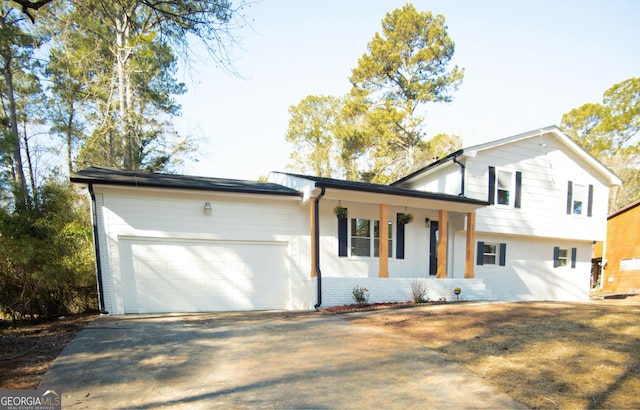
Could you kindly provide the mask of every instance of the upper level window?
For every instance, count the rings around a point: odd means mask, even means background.
[[[511,193],[513,189],[513,173],[509,171],[497,170],[497,188],[496,203],[502,205],[511,205],[511,200],[512,196]]]
[[[521,202],[522,172],[508,169],[497,169],[493,166],[489,166],[489,176],[488,187],[489,191],[488,202],[491,204],[507,206],[517,208],[521,208]]]
[[[575,215],[582,215],[585,210],[585,206],[586,186],[578,184],[574,184],[573,190],[572,207],[572,213]]]
[[[567,199],[567,214],[583,216],[592,216],[593,196],[593,185],[578,184],[568,180]]]

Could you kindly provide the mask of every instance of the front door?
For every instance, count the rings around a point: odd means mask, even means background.
[[[438,260],[438,221],[430,221],[430,239],[429,252],[430,256],[429,261],[429,276],[435,276],[437,272]]]

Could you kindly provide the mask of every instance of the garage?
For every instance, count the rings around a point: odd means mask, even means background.
[[[124,313],[154,313],[289,309],[289,269],[287,259],[287,242],[209,241],[121,237],[119,241]]]

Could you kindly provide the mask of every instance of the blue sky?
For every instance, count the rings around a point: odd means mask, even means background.
[[[565,1],[442,0],[438,1],[412,1],[416,9],[445,15],[449,34],[457,46],[452,64],[465,68],[465,79],[451,103],[425,105],[427,138],[440,133],[457,134],[469,146],[559,123],[563,114],[588,102],[601,102],[603,92],[614,84],[640,74],[640,0]],[[298,0],[263,0],[246,10],[252,26],[237,32],[242,46],[233,48],[237,69],[244,78],[232,77],[210,62],[194,66],[191,75],[180,74],[179,79],[187,84],[189,92],[177,99],[182,106],[182,117],[175,121],[177,130],[201,139],[198,163],[188,163],[180,172],[195,175],[253,180],[272,171],[285,171],[292,146],[285,141],[289,118],[288,109],[309,95],[345,95],[350,87],[348,77],[374,34],[381,30],[381,22],[387,12],[404,5],[407,1],[343,0],[304,1]]]

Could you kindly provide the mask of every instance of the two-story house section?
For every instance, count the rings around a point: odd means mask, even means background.
[[[609,187],[623,183],[619,178],[554,126],[551,126],[459,150],[393,183],[399,187],[457,195],[488,201],[490,205],[477,210],[475,216],[475,278],[482,279],[498,300],[583,300],[589,297],[592,242],[605,239]],[[466,224],[464,215],[449,225],[449,256],[464,254]],[[451,277],[462,277],[465,271],[464,260],[453,257],[448,261],[447,274]]]

